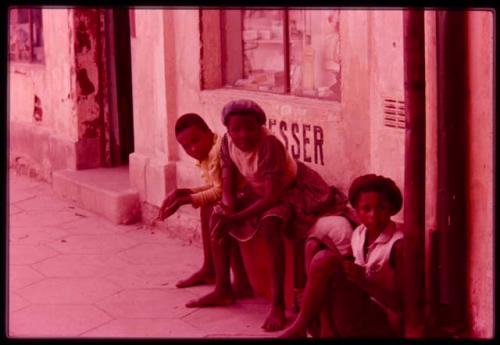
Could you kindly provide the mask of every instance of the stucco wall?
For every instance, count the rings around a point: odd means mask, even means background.
[[[346,191],[353,178],[369,171],[369,114],[367,110],[369,99],[369,85],[365,82],[368,71],[367,30],[367,13],[359,11],[343,11],[340,17],[342,64],[342,103],[300,97],[239,90],[217,89],[199,91],[200,70],[199,65],[200,53],[197,11],[176,11],[175,16],[180,22],[176,27],[176,39],[185,43],[176,47],[180,72],[178,84],[179,115],[188,111],[198,112],[207,119],[207,123],[217,132],[223,134],[226,130],[220,119],[220,112],[227,101],[239,98],[249,98],[258,102],[265,110],[269,119],[268,126],[280,140],[289,145],[289,151],[297,154],[298,158],[317,170],[329,183],[334,184]],[[178,177],[178,182],[187,185],[195,183],[199,174],[191,164],[185,164],[186,169],[191,172]],[[179,149],[180,160],[184,162],[193,161]]]
[[[163,32],[163,14],[161,10],[134,9],[136,37],[131,39],[132,78],[134,106],[134,142],[135,152],[142,154],[154,156],[165,159],[166,149],[166,130],[167,126],[166,119],[166,102],[165,79]]]
[[[43,32],[45,59],[44,63],[35,63],[31,64],[16,62],[9,63],[9,75],[10,79],[9,88],[10,100],[9,104],[10,110],[9,115],[11,121],[27,123],[37,123],[41,126],[52,129],[58,136],[70,139],[76,139],[75,117],[72,113],[70,74],[71,58],[69,28],[70,21],[67,9],[51,9],[42,11],[43,19]],[[34,100],[35,95],[39,97],[43,111],[42,120],[38,122],[33,118]],[[68,114],[66,117],[58,114]]]
[[[469,60],[470,96],[469,113],[467,126],[469,130],[469,166],[467,188],[469,193],[468,200],[469,258],[469,287],[470,313],[473,331],[478,338],[489,338],[493,336],[494,318],[493,250],[494,246],[493,202],[493,130],[494,126],[493,101],[493,12],[474,11],[468,13],[469,27]]]
[[[387,10],[385,11],[368,11],[369,23],[370,80],[370,118],[370,144],[371,172],[392,178],[403,192],[404,188],[404,154],[405,146],[404,142],[405,134],[404,128],[396,128],[384,126],[384,99],[390,99],[398,101],[404,101],[403,28],[402,10]],[[404,205],[394,219],[403,222]]]
[[[200,174],[190,158],[177,145],[177,152],[172,152],[172,141],[176,147],[174,132],[175,119],[185,112],[195,112],[201,114],[213,130],[221,134],[226,130],[220,120],[220,112],[225,103],[235,98],[250,98],[256,100],[266,111],[270,120],[269,127],[302,160],[318,171],[329,183],[334,184],[346,191],[352,180],[357,176],[371,171],[370,160],[370,87],[366,77],[369,73],[367,13],[362,11],[342,11],[340,18],[342,65],[342,103],[284,95],[224,89],[200,90],[200,50],[199,9],[175,9],[166,14],[156,9],[135,9],[136,38],[132,38],[135,152],[130,157],[131,182],[140,190],[142,199],[152,205],[159,206],[165,194],[174,187],[173,180],[179,186],[195,186],[201,183]]]
[[[71,69],[72,53],[70,47],[70,18],[68,9],[44,9],[42,13],[43,19],[43,32],[45,59],[43,63],[31,63],[9,62],[9,82],[8,86],[9,100],[9,144],[10,162],[14,164],[18,163],[29,166],[42,178],[49,179],[51,170],[66,166],[75,156],[71,146],[77,139],[76,115],[71,88]],[[34,117],[35,96],[40,100],[38,105],[41,109],[41,116]]]

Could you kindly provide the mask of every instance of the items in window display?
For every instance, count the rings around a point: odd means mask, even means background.
[[[314,95],[314,84],[315,86],[314,77],[314,66],[315,52],[311,45],[311,37],[306,35],[306,45],[303,49],[302,70],[302,86],[304,94],[309,94]]]
[[[39,62],[43,60],[43,47],[42,20],[41,9],[13,9],[9,11],[9,59],[14,60],[25,61],[30,62],[35,61]]]
[[[240,14],[243,25],[242,30],[237,33],[232,30],[229,37],[240,34],[243,44],[242,59],[240,64],[235,63],[226,65],[229,86],[253,90],[267,91],[322,98],[340,101],[340,63],[339,10],[288,10],[288,43],[284,39],[283,31],[285,24],[282,17],[283,11],[259,10],[242,10]],[[289,45],[289,59],[285,62],[285,44]],[[285,63],[289,66],[289,74],[285,75]],[[284,90],[288,83],[291,89]],[[227,42],[233,42],[235,38],[230,38]],[[231,12],[230,16],[235,16],[235,12]]]

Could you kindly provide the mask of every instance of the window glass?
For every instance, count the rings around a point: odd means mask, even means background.
[[[284,30],[283,15],[282,10],[240,10],[238,15],[233,12],[226,16],[226,40],[233,45],[227,48],[228,52],[240,56],[241,62],[239,63],[231,59],[228,61],[234,63],[227,65],[228,73],[233,76],[226,79],[226,83],[231,86],[263,91],[284,92],[284,43],[283,34]],[[235,75],[235,71],[239,66],[240,72]],[[242,26],[239,33],[237,29],[238,24]],[[236,40],[241,40],[240,48]],[[240,22],[235,18],[240,15]],[[236,35],[240,37],[227,37]]]
[[[290,88],[293,95],[310,96],[340,101],[340,52],[339,29],[339,10],[289,10],[290,61]]]
[[[282,93],[340,101],[341,73],[339,23],[339,10],[332,9],[318,10],[250,10],[230,10],[222,11],[223,57],[223,74],[225,86],[253,90]]]
[[[42,16],[41,9],[20,8],[16,9],[11,9],[9,12],[9,56],[10,60],[24,61],[29,62],[42,62],[44,58],[42,26]]]

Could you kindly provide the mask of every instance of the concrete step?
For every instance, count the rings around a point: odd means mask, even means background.
[[[80,170],[62,170],[54,171],[52,175],[52,187],[56,194],[62,197],[76,202],[80,207],[101,215],[105,217],[116,224],[129,224],[134,223],[140,220],[140,201],[138,192],[130,186],[128,166],[121,166],[112,168],[103,168]]]

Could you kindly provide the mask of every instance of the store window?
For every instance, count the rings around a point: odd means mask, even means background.
[[[340,101],[340,73],[341,69],[339,31],[339,10],[332,9],[320,10],[304,10],[247,9],[243,10],[226,10],[221,13],[222,30],[223,68],[222,78],[224,87],[270,92]]]
[[[11,8],[9,12],[9,58],[11,61],[34,62],[43,62],[44,58],[42,24],[42,12],[41,8]]]

